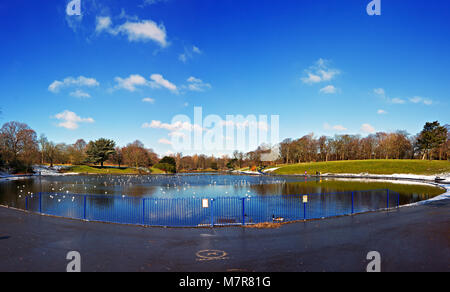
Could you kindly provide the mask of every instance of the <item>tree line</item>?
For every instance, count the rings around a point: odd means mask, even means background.
[[[322,136],[316,139],[313,134],[307,135],[297,140],[287,139],[280,143],[280,156],[282,163],[292,163],[322,161],[355,160],[378,159],[416,159],[445,160],[450,159],[450,138],[449,125],[443,126],[436,122],[426,124],[422,132],[414,136],[409,135],[406,131],[398,131],[391,133],[380,132],[363,138],[358,135],[337,135],[333,137]]]
[[[145,147],[143,143],[138,140],[123,147],[117,147],[115,141],[103,138],[87,142],[82,139],[77,140],[74,144],[56,143],[49,141],[45,135],[37,136],[36,132],[27,125],[19,122],[7,122],[0,130],[0,169],[15,173],[24,172],[32,172],[33,164],[49,164],[52,168],[55,164],[88,165],[98,165],[102,168],[106,164],[122,167],[126,166],[138,169],[147,169],[153,167],[171,173],[187,171],[222,170],[264,166],[271,164],[288,164],[293,163],[350,160],[381,159],[413,159],[450,160],[450,125],[442,126],[437,122],[426,123],[422,131],[416,135],[410,135],[405,131],[398,131],[390,133],[381,132],[364,137],[357,135],[337,135],[333,137],[322,136],[316,138],[314,134],[309,134],[297,139],[286,139],[274,148],[264,144],[255,150],[247,153],[236,151],[230,156],[219,157],[203,155],[184,156],[180,153],[161,158],[151,149]],[[269,162],[264,157],[276,148],[276,156],[272,155]]]

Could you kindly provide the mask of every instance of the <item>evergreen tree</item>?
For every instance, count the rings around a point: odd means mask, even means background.
[[[115,152],[115,142],[107,139],[102,138],[93,142],[92,140],[89,144],[88,144],[86,152],[88,162],[96,164],[100,163],[103,169],[104,163],[107,159],[108,161],[109,156],[114,154]]]
[[[174,158],[172,157],[167,156],[165,157],[159,161],[159,163],[164,164],[168,164],[174,166],[176,169],[176,162]]]
[[[430,158],[430,151],[437,149],[443,145],[446,141],[447,137],[447,129],[441,126],[438,121],[433,122],[425,124],[424,128],[420,134],[418,139],[417,144],[420,150],[423,151],[423,159],[424,161],[427,157]]]

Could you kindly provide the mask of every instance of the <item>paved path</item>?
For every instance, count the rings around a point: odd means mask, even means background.
[[[0,207],[0,271],[66,271],[66,255],[70,250],[82,253],[82,271],[252,271],[265,272],[288,271],[365,271],[367,263],[366,256],[369,251],[379,251],[382,258],[382,271],[450,271],[450,199],[419,206],[402,208],[394,211],[373,213],[286,225],[278,229],[261,230],[244,228],[190,229],[173,229],[151,228],[84,222],[34,215]]]

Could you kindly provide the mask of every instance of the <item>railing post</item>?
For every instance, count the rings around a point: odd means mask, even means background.
[[[243,227],[245,224],[245,200],[247,199],[243,198],[242,201],[242,219],[243,217],[242,222]]]
[[[352,192],[352,214],[354,214],[354,192]]]
[[[214,199],[211,199],[210,209],[211,219],[211,227],[214,227],[214,214],[213,205]]]
[[[42,194],[40,191],[39,196],[39,213],[42,213]]]
[[[306,222],[306,204],[307,203],[303,202],[304,215],[304,219]]]
[[[387,209],[389,209],[389,192],[390,192],[388,188],[387,190]]]
[[[397,208],[399,208],[400,204],[400,193],[397,193]]]
[[[83,219],[86,220],[87,218],[87,211],[86,213],[87,207],[87,197],[88,196],[84,195],[84,204]]]
[[[142,212],[143,210],[142,219],[142,225],[145,225],[145,198],[143,198],[142,201],[143,208]]]
[[[28,196],[26,196],[25,203],[25,210],[28,211]]]

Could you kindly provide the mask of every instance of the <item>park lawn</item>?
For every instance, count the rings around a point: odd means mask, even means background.
[[[167,173],[162,170],[155,168],[152,167],[150,170],[151,170],[151,174],[165,174]]]
[[[343,161],[323,162],[303,163],[284,166],[274,171],[275,174],[287,175],[300,174],[304,174],[306,170],[310,174],[315,174],[316,172],[338,174],[358,174],[362,173],[391,175],[392,174],[404,174],[427,175],[436,175],[446,173],[450,173],[450,161],[397,160],[360,160],[356,161]]]
[[[92,166],[82,165],[77,165],[75,166],[71,166],[63,171],[69,173],[92,174],[108,174],[131,175],[146,174],[141,172],[134,168],[120,167],[122,168],[116,167],[105,166],[104,168]],[[158,169],[152,168],[151,169],[151,174],[164,174],[164,172]]]
[[[189,173],[187,174],[191,173],[193,174],[210,173],[216,173],[222,171],[220,170],[213,169],[211,168],[207,168],[209,169],[193,170],[181,170],[180,173]]]

